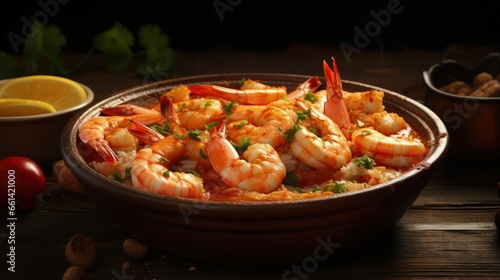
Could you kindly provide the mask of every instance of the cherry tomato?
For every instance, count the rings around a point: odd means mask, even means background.
[[[1,205],[9,209],[9,211],[28,211],[33,209],[37,201],[37,197],[39,197],[45,188],[46,178],[40,166],[34,161],[28,158],[20,156],[10,156],[0,160],[0,201]]]

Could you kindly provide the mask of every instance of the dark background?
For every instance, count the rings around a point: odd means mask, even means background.
[[[410,48],[430,50],[441,50],[454,43],[484,44],[498,46],[500,40],[499,1],[457,1],[449,0],[439,1],[395,0],[373,1],[362,3],[358,1],[326,1],[312,0],[295,2],[287,1],[216,0],[204,1],[121,1],[41,0],[39,1],[8,1],[12,8],[2,7],[1,28],[1,51],[12,53],[14,49],[8,39],[8,34],[16,34],[21,36],[26,20],[36,13],[45,13],[48,19],[47,24],[56,24],[66,36],[67,44],[63,51],[68,52],[83,52],[90,49],[94,35],[109,29],[117,20],[135,34],[140,26],[149,23],[160,25],[164,33],[168,35],[173,48],[182,51],[282,51],[292,44],[337,44],[344,42],[353,45],[356,26],[362,30],[374,19],[372,13],[387,9],[389,3],[398,3],[402,10],[399,14],[392,14],[389,22],[376,37],[371,38],[367,48],[378,48],[382,46],[387,49]],[[44,6],[49,7],[50,13],[44,10]]]

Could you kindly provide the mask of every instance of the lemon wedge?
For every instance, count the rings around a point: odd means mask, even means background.
[[[56,112],[56,109],[50,104],[42,101],[36,100],[25,99],[5,98],[0,98],[0,117],[25,116],[35,115]]]
[[[35,75],[31,76],[27,76],[11,79],[0,85],[0,98],[8,98],[21,99],[36,100],[51,104],[57,111],[61,110],[80,104],[87,96],[87,95],[83,87],[78,83],[72,80],[65,78],[56,76],[44,75]]]

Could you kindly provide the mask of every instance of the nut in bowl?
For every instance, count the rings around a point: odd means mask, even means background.
[[[260,111],[263,119],[270,112],[281,117],[269,121],[280,121],[281,130],[276,127],[279,137],[291,136],[291,141],[300,142],[299,136],[316,137],[302,130],[314,118],[322,119],[324,132],[331,121],[323,119],[324,115],[301,102],[288,113],[297,118],[285,129],[287,114],[269,109],[270,105],[245,105],[241,103],[251,102],[247,93],[258,94],[261,89],[254,91],[239,88],[243,77],[272,87],[266,93],[277,94],[277,103],[287,103],[305,81],[314,81],[307,88],[319,93],[324,83],[327,94],[342,94],[339,87],[330,87],[332,77],[328,75],[320,84],[314,83],[315,79],[304,75],[253,73],[237,73],[188,77],[166,80],[122,91],[72,118],[64,130],[62,147],[63,159],[88,193],[111,219],[131,234],[133,238],[173,256],[200,262],[246,265],[267,265],[299,263],[316,257],[318,262],[361,245],[386,230],[402,217],[419,195],[446,152],[448,140],[446,129],[441,120],[426,107],[404,96],[369,85],[343,80],[344,92],[368,92],[376,94],[383,92],[383,108],[404,118],[411,129],[419,140],[390,140],[374,132],[360,133],[384,141],[395,141],[409,148],[424,143],[424,152],[386,157],[372,154],[384,171],[379,177],[372,173],[351,183],[335,177],[353,170],[342,168],[364,157],[349,146],[350,128],[341,126],[333,129],[335,134],[322,137],[337,144],[333,148],[346,150],[338,156],[348,158],[332,162],[330,167],[312,167],[298,163],[295,170],[279,163],[293,157],[282,154],[287,141],[264,144],[260,140],[250,145],[243,155],[256,147],[269,156],[260,162],[251,160],[251,155],[244,160],[237,159],[239,152],[234,151],[246,141],[234,141],[234,146],[224,139],[224,123],[229,122],[226,127],[227,137],[238,137],[237,131],[252,122],[252,114],[242,113]],[[91,122],[102,121],[102,112],[116,113],[117,109],[141,107],[140,112],[147,113],[158,106],[181,113],[190,108],[188,104],[172,107],[167,94],[184,86],[189,94],[203,96],[185,101],[201,99],[222,94],[218,97],[236,94],[239,105],[226,101],[222,114],[215,114],[207,121],[218,120],[206,136],[206,150],[191,149],[187,139],[182,128],[170,136],[152,133],[140,125],[132,128],[130,122],[125,124],[143,141],[155,140],[138,149],[128,173],[120,173],[119,168],[107,173],[95,167],[111,163],[116,167],[128,162],[117,151],[115,162],[109,151],[98,153],[81,139],[82,127]],[[184,160],[190,155],[213,166],[206,171],[189,167],[186,171]],[[265,178],[257,178],[259,167],[265,164],[272,165],[277,172],[267,172]],[[403,167],[384,167],[384,163],[402,163],[401,158],[408,159]],[[243,167],[234,170],[224,164],[228,160],[233,163]],[[244,177],[244,166],[254,171],[253,176]],[[316,157],[326,151],[317,148],[310,151]],[[217,104],[214,99],[200,107],[205,108]],[[191,179],[171,184],[178,176]],[[245,178],[257,184],[249,190]],[[162,130],[179,129],[176,125],[168,127],[161,125]],[[147,174],[152,185],[148,186],[142,174]],[[386,180],[368,183],[370,177]],[[280,174],[285,167],[285,178],[271,176]],[[162,151],[158,150],[158,143],[167,143]],[[198,179],[181,173],[198,174]],[[176,152],[187,153],[174,159]],[[147,168],[143,163],[146,158],[150,164]],[[246,116],[238,120],[234,114]],[[201,186],[191,186],[201,180]],[[140,119],[136,114],[132,123]],[[222,153],[211,153],[220,148]],[[154,169],[156,176],[149,176]],[[273,163],[262,163],[271,159]],[[278,179],[277,186],[271,185]],[[154,137],[140,138],[145,135]]]
[[[431,66],[429,70],[423,72],[423,77],[427,88],[425,98],[425,104],[431,109],[443,120],[450,134],[450,149],[448,156],[453,159],[471,162],[491,162],[497,159],[500,149],[500,53],[493,53],[487,56],[472,69],[466,67],[454,60],[446,60],[441,63]]]
[[[11,156],[24,156],[32,159],[44,168],[49,168],[51,164],[61,158],[60,147],[60,136],[66,123],[76,111],[90,104],[94,97],[93,91],[88,87],[75,81],[61,77],[44,75],[27,76],[0,81],[0,132],[2,136],[0,140],[0,158]]]

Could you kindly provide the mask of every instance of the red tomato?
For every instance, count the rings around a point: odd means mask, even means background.
[[[0,189],[1,193],[0,198],[0,203],[10,211],[27,211],[33,209],[36,203],[38,196],[42,193],[45,188],[46,179],[42,170],[38,164],[32,160],[28,158],[20,156],[11,156],[0,160]]]

